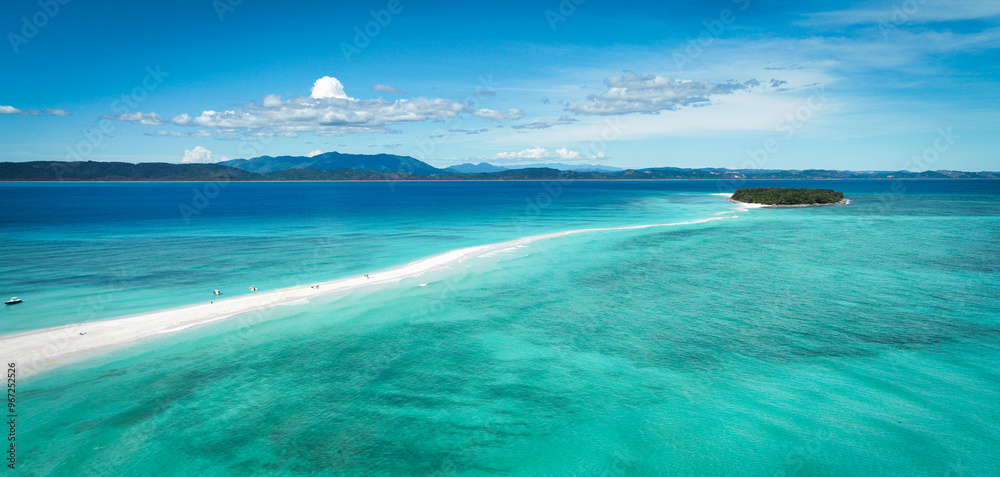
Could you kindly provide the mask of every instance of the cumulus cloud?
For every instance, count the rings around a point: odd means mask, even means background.
[[[293,96],[285,99],[278,95],[266,95],[262,103],[251,102],[243,106],[225,111],[205,110],[196,115],[184,113],[173,117],[171,121],[176,125],[197,127],[211,131],[219,138],[232,138],[239,135],[253,137],[268,137],[272,136],[295,137],[302,133],[311,133],[321,136],[341,135],[351,133],[391,132],[390,125],[430,120],[453,118],[460,112],[467,111],[467,104],[440,98],[416,97],[389,101],[382,99],[365,100],[349,97],[344,91],[343,85],[335,78],[326,76],[315,81],[310,97]]]
[[[41,114],[45,114],[59,116],[67,116],[71,114],[70,112],[60,109],[45,109],[40,111],[32,109],[25,110],[7,105],[0,105],[0,114],[15,115],[27,115],[38,116]]]
[[[212,151],[209,150],[201,146],[197,146],[192,150],[185,150],[181,163],[212,163]]]
[[[500,111],[486,108],[482,108],[473,112],[473,115],[482,118],[498,122],[501,122],[511,120],[517,120],[521,118],[525,115],[525,112],[519,109],[513,108],[506,111]]]
[[[314,157],[318,155],[323,154],[323,151],[319,150],[314,150],[306,155],[306,157]]]
[[[515,129],[543,129],[558,125],[569,124],[576,121],[576,120],[564,115],[557,119],[542,119],[519,125],[511,126]]]
[[[642,75],[630,73],[605,79],[608,90],[600,95],[591,95],[587,99],[576,101],[568,105],[567,110],[578,114],[595,115],[610,115],[636,113],[656,113],[666,110],[675,110],[685,106],[697,106],[710,104],[712,96],[731,94],[738,91],[746,91],[760,83],[752,79],[743,83],[734,82],[714,83],[703,80],[696,81],[675,79],[658,75]]]
[[[331,98],[350,99],[346,94],[342,83],[336,78],[328,76],[325,76],[316,80],[311,92],[311,97],[315,99]]]
[[[155,113],[147,113],[137,112],[135,113],[124,113],[116,115],[105,115],[101,118],[117,121],[127,122],[135,124],[157,126],[163,124],[163,118]]]
[[[391,126],[398,124],[454,118],[460,113],[469,111],[468,104],[447,99],[421,97],[386,100],[381,98],[369,100],[353,98],[347,95],[341,82],[329,75],[315,81],[309,97],[293,96],[286,98],[276,94],[265,95],[262,102],[253,102],[225,111],[207,110],[193,114],[184,113],[175,116],[169,121],[178,126],[196,127],[220,139],[239,140],[260,137],[297,137],[304,132],[321,136],[333,136],[355,133],[395,133]],[[129,113],[116,116],[112,119],[150,125],[164,124],[163,118],[154,113]],[[516,118],[524,114],[517,109],[496,114]],[[149,135],[171,137],[183,137],[173,132],[158,132]]]
[[[382,84],[376,84],[373,88],[374,91],[379,92],[387,93],[404,95],[408,95],[408,93],[404,91],[398,89],[394,87]]]
[[[501,152],[487,159],[493,162],[502,163],[513,163],[529,161],[534,161],[546,159],[552,159],[568,161],[588,159],[595,159],[604,157],[604,153],[588,156],[579,151],[575,151],[564,147],[551,151],[545,148],[537,146],[519,151],[509,152]]]

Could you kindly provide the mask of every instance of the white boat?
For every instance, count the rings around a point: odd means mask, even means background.
[[[13,305],[18,304],[22,302],[22,300],[17,297],[12,297],[10,300],[3,302],[7,305]]]

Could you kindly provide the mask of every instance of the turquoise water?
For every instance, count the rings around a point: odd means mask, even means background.
[[[220,188],[212,184],[0,184],[0,237],[5,259],[0,264],[0,296],[20,296],[26,305],[0,311],[0,334],[128,315],[212,300],[214,288],[222,290],[226,298],[246,294],[251,285],[263,291],[373,272],[465,246],[488,244],[541,233],[590,227],[638,224],[700,216],[707,210],[694,191],[620,183],[577,184],[552,182],[468,184],[399,182],[395,183],[233,183]]]
[[[1000,183],[971,181],[911,183],[894,195],[891,182],[834,182],[854,203],[843,207],[736,211],[707,183],[571,184],[539,211],[524,208],[542,189],[542,184],[427,186],[389,205],[342,219],[370,237],[335,264],[282,249],[282,234],[293,249],[338,226],[286,212],[287,221],[234,220],[223,206],[191,232],[172,232],[170,224],[78,226],[36,226],[4,237],[31,254],[28,237],[48,247],[72,234],[87,240],[112,240],[115,227],[133,230],[129,238],[188,235],[276,237],[270,252],[309,271],[282,276],[278,263],[253,270],[277,284],[383,267],[465,245],[498,241],[546,231],[731,217],[709,222],[642,229],[592,232],[538,241],[396,283],[321,297],[303,305],[277,307],[146,341],[19,381],[18,470],[11,475],[863,475],[1000,475],[1000,216]],[[181,274],[150,258],[132,266]],[[411,203],[430,191],[444,201]],[[249,190],[258,197],[287,190]]]

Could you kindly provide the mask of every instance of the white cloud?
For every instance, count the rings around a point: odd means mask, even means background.
[[[513,108],[506,111],[499,111],[486,108],[482,108],[473,112],[473,115],[482,118],[498,122],[501,122],[511,120],[517,120],[523,117],[526,113],[522,110]]]
[[[491,162],[502,163],[514,163],[547,159],[552,159],[568,161],[603,158],[603,153],[591,156],[587,156],[579,151],[571,150],[565,147],[551,151],[545,148],[538,146],[513,152],[502,152],[485,159]]]
[[[281,106],[282,102],[282,96],[277,94],[266,95],[263,99],[263,103],[264,107],[277,107]],[[315,93],[315,86],[314,91]]]
[[[467,104],[446,99],[421,97],[391,100],[379,99],[365,100],[348,97],[343,91],[343,86],[336,78],[324,77],[314,83],[311,97],[293,96],[286,99],[278,95],[266,95],[262,103],[254,102],[226,111],[205,110],[196,115],[184,113],[173,117],[171,121],[176,125],[198,127],[221,139],[236,139],[251,137],[295,137],[303,133],[310,133],[320,136],[330,136],[354,133],[384,133],[395,132],[388,126],[400,124],[456,117],[458,113],[469,110]],[[144,113],[137,113],[120,120],[145,120],[147,124],[161,124],[163,119],[153,113],[140,117]],[[173,134],[165,133],[160,135],[168,136]]]
[[[190,115],[186,113],[173,117],[171,121],[175,124],[180,125],[189,125],[192,119]]]
[[[549,157],[550,152],[546,149],[538,146],[535,147],[516,152],[506,152],[498,153],[494,158],[501,159],[539,159]]]
[[[59,116],[67,116],[72,113],[62,109],[45,109],[40,111],[32,109],[24,110],[8,105],[0,105],[0,114],[17,115],[27,115],[38,116],[41,114],[45,114]]]
[[[143,133],[148,136],[159,137],[209,137],[213,135],[212,132],[205,130],[200,130],[188,133],[187,132],[158,130],[158,131],[151,133]]]
[[[212,151],[209,150],[201,146],[197,146],[192,150],[185,150],[181,163],[212,163]]]
[[[977,0],[952,0],[948,2],[937,4],[933,2],[895,2],[883,4],[881,8],[838,10],[809,14],[807,19],[799,23],[811,26],[832,26],[878,24],[885,26],[885,24],[894,25],[901,23],[924,23],[971,20],[997,20],[1000,16],[1000,3]]]
[[[580,159],[583,155],[578,151],[571,151],[564,147],[556,150],[555,153],[561,159],[567,160]]]
[[[350,99],[346,94],[342,83],[336,78],[328,76],[325,76],[316,80],[311,92],[311,97],[315,99],[331,98]]]
[[[398,89],[394,87],[382,84],[376,84],[373,88],[374,91],[387,93],[404,95],[408,95],[408,93],[404,91]]]
[[[570,124],[571,123],[577,121],[564,115],[557,119],[542,119],[519,125],[511,126],[515,129],[543,129],[558,125]]]
[[[163,124],[163,119],[157,113],[147,113],[138,112],[134,113],[124,113],[112,116],[113,115],[105,115],[101,117],[104,119],[108,119],[117,121],[128,122],[135,124],[157,126]]]
[[[151,133],[144,133],[148,136],[159,137],[189,137],[189,133],[182,132],[176,131],[168,131],[161,130]]]
[[[609,90],[599,95],[591,95],[585,100],[579,100],[570,104],[566,109],[579,114],[596,115],[611,115],[635,113],[656,113],[666,110],[675,110],[683,106],[699,106],[711,104],[710,96],[729,94],[759,85],[758,81],[753,79],[743,83],[730,82],[722,83],[714,83],[703,80],[696,81],[675,79],[658,75],[642,75],[631,73],[623,75],[609,77],[604,80]]]
[[[239,130],[251,135],[267,131],[271,133],[296,133],[311,132],[318,135],[334,135],[359,132],[387,132],[386,125],[455,117],[457,113],[465,109],[465,104],[444,99],[419,97],[392,101],[327,98],[320,99],[292,97],[275,107],[263,107],[251,103],[241,109],[219,112],[209,109],[186,122],[174,120],[175,124],[187,124],[220,130],[230,129]]]
[[[316,150],[307,154],[306,157],[310,157],[310,158],[324,153],[320,150]]]

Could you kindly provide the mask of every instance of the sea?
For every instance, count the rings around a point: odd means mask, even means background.
[[[720,181],[176,183],[0,183],[0,295],[21,297],[24,303],[0,309],[0,335],[150,312],[264,291],[382,272],[447,251],[555,232],[596,229],[502,248],[415,277],[328,294],[96,352],[62,366],[16,378],[16,468],[5,476],[179,476],[998,476],[1000,471],[1000,180]],[[727,191],[758,186],[831,188],[845,193],[850,205],[750,210],[727,201]]]

